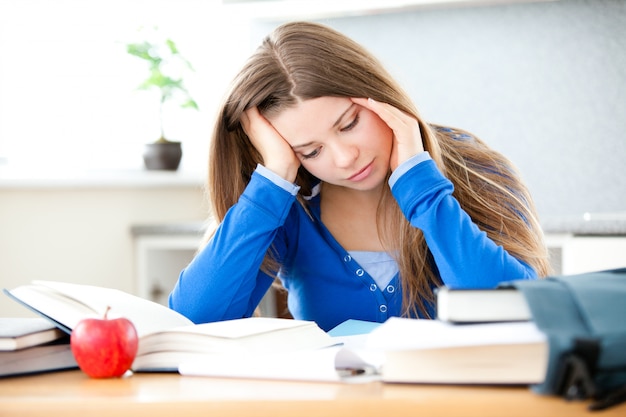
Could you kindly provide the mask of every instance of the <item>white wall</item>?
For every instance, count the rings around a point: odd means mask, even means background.
[[[135,224],[204,221],[208,212],[201,186],[185,186],[176,187],[114,187],[76,188],[64,187],[42,188],[0,188],[0,288],[11,288],[37,279],[56,280],[114,287],[132,293],[136,293],[133,237],[131,233],[131,226]],[[30,315],[28,311],[3,294],[0,297],[0,316],[19,316]]]
[[[374,53],[403,85],[427,120],[469,130],[509,157],[520,169],[533,194],[542,217],[578,215],[588,212],[618,212],[626,210],[626,139],[626,0],[560,0],[552,2],[437,8],[390,14],[327,19],[321,21],[356,39]],[[277,23],[258,23],[252,33],[258,40],[275,27]]]

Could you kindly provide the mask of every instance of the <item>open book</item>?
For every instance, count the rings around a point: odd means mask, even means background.
[[[268,351],[285,352],[303,349],[315,349],[334,344],[334,340],[313,322],[284,319],[259,317],[196,325],[179,313],[155,302],[115,289],[93,286],[49,281],[35,281],[31,284],[18,287],[11,290],[4,290],[7,295],[38,314],[51,320],[68,333],[84,318],[102,318],[107,307],[111,307],[107,318],[125,317],[133,322],[139,337],[138,352],[132,367],[133,371],[177,371],[180,362],[204,357],[211,354],[227,352],[238,352],[244,355],[248,352]]]

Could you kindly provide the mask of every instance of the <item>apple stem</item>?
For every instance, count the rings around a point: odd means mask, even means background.
[[[111,308],[110,306],[107,306],[106,310],[104,314],[104,318],[106,321],[108,313]]]

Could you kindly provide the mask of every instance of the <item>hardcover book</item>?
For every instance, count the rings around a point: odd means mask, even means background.
[[[469,324],[453,324],[435,320],[413,319],[392,317],[369,334],[367,345],[369,349],[383,352],[385,357],[381,371],[382,381],[398,383],[459,384],[519,384],[523,385],[539,383],[544,380],[548,364],[549,348],[547,338],[535,325],[532,321],[526,322]]]
[[[10,351],[22,349],[47,343],[61,338],[66,334],[45,318],[14,318],[2,317],[0,320],[0,351]]]
[[[36,281],[31,284],[4,291],[7,295],[33,311],[53,322],[68,333],[84,318],[102,318],[107,307],[111,307],[107,318],[125,317],[133,322],[139,337],[138,353],[131,369],[135,371],[177,371],[180,361],[227,352],[239,352],[244,355],[248,352],[270,351],[275,352],[285,352],[303,349],[315,349],[334,344],[334,340],[313,322],[278,318],[256,317],[196,325],[187,318],[177,312],[157,303],[119,290],[95,286],[49,281]]]
[[[503,322],[508,321],[526,321],[531,320],[531,313],[523,293],[515,288],[477,289],[452,289],[445,287],[441,287],[436,290],[436,312],[438,320],[456,323]]]
[[[0,377],[14,376],[39,373],[79,368],[72,353],[69,342],[69,337],[67,337],[48,344],[40,345],[13,351],[4,351],[0,352]]]

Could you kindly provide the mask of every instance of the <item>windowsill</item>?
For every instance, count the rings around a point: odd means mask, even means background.
[[[193,172],[181,170],[177,171],[151,171],[140,169],[118,170],[73,170],[50,172],[30,172],[23,170],[11,170],[6,167],[0,167],[0,189],[58,188],[163,188],[180,187],[184,188],[205,186],[205,174],[200,172]]]
[[[626,210],[621,212],[589,213],[585,213],[578,216],[574,215],[550,216],[543,218],[542,223],[542,227],[545,233],[550,234],[570,234],[580,236],[626,236]]]

